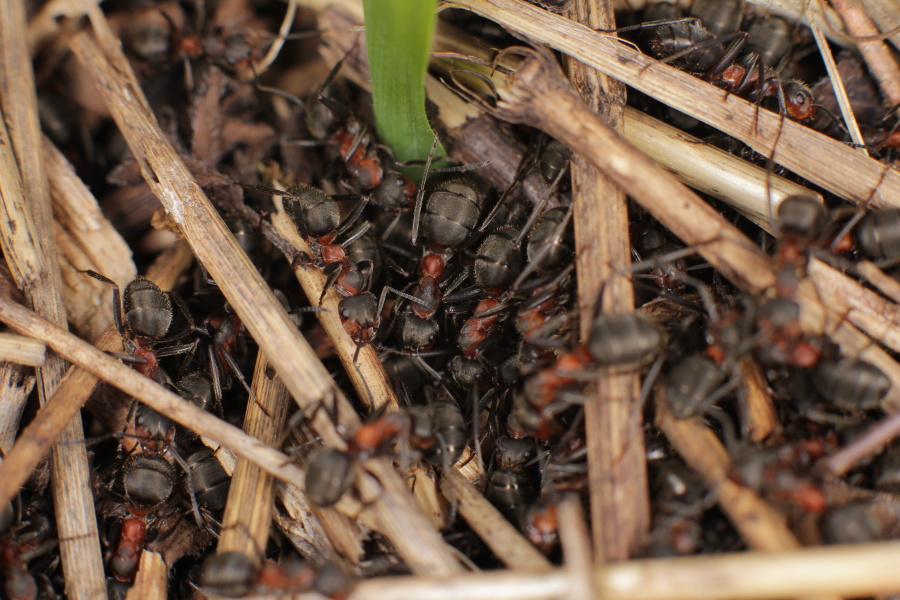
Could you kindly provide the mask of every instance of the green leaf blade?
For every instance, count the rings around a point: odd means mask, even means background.
[[[436,20],[436,3],[431,0],[364,0],[367,48],[372,84],[372,91],[376,124],[380,138],[390,147],[400,162],[426,160],[435,136],[426,117],[424,81],[429,59]],[[444,149],[439,146],[435,157],[444,157]]]

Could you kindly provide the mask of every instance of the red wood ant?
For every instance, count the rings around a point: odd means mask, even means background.
[[[113,289],[113,316],[115,325],[123,340],[124,345],[129,354],[120,357],[135,363],[135,369],[144,375],[164,385],[167,381],[167,375],[159,366],[159,358],[188,353],[193,349],[191,344],[172,345],[157,349],[159,345],[184,337],[167,338],[163,337],[168,333],[173,320],[172,298],[186,317],[190,320],[189,312],[176,294],[164,292],[151,281],[140,277],[130,282],[125,288],[124,297],[120,301],[120,291],[118,285],[110,279],[89,269],[83,273],[111,285]]]
[[[738,62],[739,57],[747,42],[747,33],[732,30],[724,35],[712,33],[694,18],[681,18],[680,10],[672,4],[662,3],[655,7],[655,20],[631,27],[619,28],[618,32],[651,28],[647,43],[650,53],[655,57],[695,75],[731,93],[759,102],[768,97],[773,97],[777,99],[781,114],[802,122],[815,118],[815,105],[812,93],[808,87],[796,80],[782,81],[771,67],[766,66],[757,54],[751,52]],[[729,30],[733,24],[723,27]]]
[[[283,560],[278,564],[267,561],[257,567],[249,556],[239,552],[227,552],[210,556],[204,561],[200,576],[200,585],[203,589],[224,597],[239,598],[255,592],[265,594],[291,594],[315,591],[334,600],[345,598],[352,584],[336,565],[327,564],[317,569],[307,562],[294,559]]]

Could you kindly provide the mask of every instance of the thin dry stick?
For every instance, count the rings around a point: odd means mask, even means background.
[[[573,494],[569,494],[562,498],[557,507],[560,539],[566,568],[569,572],[571,585],[570,598],[580,598],[588,600],[599,597],[595,588],[595,578],[593,574],[593,562],[588,527],[579,497]]]
[[[187,239],[196,255],[219,285],[220,289],[282,378],[297,403],[308,411],[333,397],[337,401],[339,421],[350,432],[360,425],[357,415],[338,389],[308,343],[302,338],[285,311],[195,181],[160,129],[116,39],[111,35],[102,14],[96,9],[90,14],[96,32],[104,47],[106,56],[85,33],[74,36],[69,44],[76,56],[92,75],[125,138],[138,161],[145,179]],[[381,481],[386,493],[375,504],[383,530],[413,570],[424,573],[452,573],[460,568],[442,537],[429,526],[399,477],[386,460],[369,460],[366,468]],[[325,411],[318,411],[313,424],[327,444],[340,448],[346,445]],[[361,481],[360,489],[370,485]]]
[[[275,478],[245,458],[238,458],[234,470],[223,520],[222,531],[216,551],[220,553],[236,551],[259,560],[266,547],[271,525],[275,492]],[[261,351],[257,357],[253,378],[253,390],[260,405],[253,401],[248,402],[244,422],[244,431],[249,435],[273,447],[282,434],[290,400],[290,396],[278,376],[269,370],[265,355]]]
[[[0,502],[13,498],[49,450],[60,434],[89,398],[98,381],[97,377],[86,370],[75,367],[65,378],[47,406],[53,409],[40,411],[33,421],[27,426],[0,466]],[[178,275],[184,271],[193,261],[193,255],[186,243],[180,243],[160,256],[146,275],[163,289],[170,289]],[[97,341],[97,348],[102,351],[122,351],[121,337],[111,323]]]
[[[236,454],[247,458],[279,478],[302,487],[304,482],[304,473],[284,454],[247,435],[240,430],[164,388],[155,382],[60,328],[41,318],[35,313],[9,300],[0,298],[0,320],[22,334],[44,341],[49,347],[74,364],[79,366],[189,429],[224,446]]]
[[[742,141],[761,154],[768,156],[773,155],[773,144],[777,141],[776,161],[797,174],[848,200],[873,206],[900,206],[900,173],[873,159],[865,157],[840,142],[756,106],[677,69],[661,63],[572,21],[530,5],[512,0],[455,0],[446,6],[472,10],[530,38],[549,45],[649,95]],[[845,172],[855,173],[853,178],[844,177]],[[842,169],[831,168],[837,164],[843,165]]]
[[[319,312],[317,315],[360,398],[375,411],[387,404],[392,411],[399,408],[396,395],[377,353],[371,345],[358,349],[343,327],[338,306],[342,296],[332,287],[326,294],[322,306],[328,312]],[[309,257],[314,255],[308,244],[299,234],[294,224],[284,211],[280,196],[272,198],[276,211],[271,217],[272,224],[278,233],[299,252],[305,253]],[[327,279],[321,269],[310,267],[296,267],[294,273],[310,303],[317,303],[324,288]],[[272,182],[277,187],[280,182]]]
[[[298,5],[298,0],[288,0],[288,6],[277,36],[273,41],[265,56],[255,65],[251,68],[246,69],[246,72],[241,74],[239,78],[242,81],[249,81],[258,77],[265,73],[278,56],[281,50],[293,24]]]
[[[900,68],[889,47],[885,42],[876,40],[859,41],[857,45],[865,60],[870,71],[877,81],[889,105],[894,106],[900,104]],[[866,13],[865,9],[858,0],[832,0],[831,4],[840,14],[843,19],[850,34],[857,37],[876,36],[881,34]]]
[[[529,542],[523,537],[519,530],[509,523],[495,507],[487,501],[484,495],[473,487],[471,482],[456,469],[452,467],[444,476],[442,486],[448,499],[457,499],[460,514],[494,553],[508,568],[539,572],[552,570],[552,563]]]
[[[625,137],[638,149],[675,174],[680,181],[693,188],[727,203],[765,230],[773,232],[769,219],[783,199],[791,195],[803,195],[815,198],[823,202],[821,195],[801,185],[771,173],[762,168],[686,133],[633,108],[625,107]]]
[[[76,240],[91,262],[102,269],[102,273],[123,287],[137,275],[130,247],[101,211],[97,200],[75,172],[74,167],[45,135],[42,149],[47,172],[54,217]]]
[[[777,599],[808,596],[812,594],[832,594],[845,597],[888,596],[900,590],[900,574],[895,567],[900,557],[900,547],[895,541],[847,546],[832,546],[773,553],[745,552],[680,558],[635,560],[610,564],[594,569],[597,597],[606,600],[709,600],[725,598],[740,600]],[[570,576],[566,569],[557,569],[551,572],[536,574],[525,571],[509,570],[460,575],[450,578],[398,577],[372,579],[358,583],[349,600],[504,600],[527,600],[567,598],[570,590]]]
[[[143,550],[141,556],[138,571],[133,585],[126,594],[126,600],[167,600],[168,568],[159,553]]]
[[[900,412],[897,412],[871,427],[861,435],[856,438],[849,444],[837,452],[821,460],[817,468],[838,477],[846,473],[862,460],[882,450],[885,445],[900,434]]]
[[[35,385],[35,377],[28,375],[24,375],[22,367],[11,363],[0,364],[0,450],[3,454],[4,459],[0,460],[0,469],[2,469],[3,461],[10,451],[19,433],[19,426],[23,409]]]
[[[24,4],[16,0],[3,0],[0,4],[0,89],[3,152],[0,191],[3,203],[2,247],[18,286],[39,313],[61,327],[66,327],[67,322],[61,294],[61,277],[53,240],[50,198],[42,160],[41,138],[33,73],[25,37],[26,22]],[[87,457],[80,415],[76,414],[66,426],[51,454],[51,480],[63,570],[67,581],[67,595],[75,600],[105,597],[106,589]],[[44,406],[58,388],[66,368],[65,361],[51,353],[37,373],[39,403]]]
[[[847,91],[830,48],[823,32],[818,26],[813,26],[811,29],[824,62],[839,106],[851,138],[853,142],[862,146],[865,142],[861,132],[850,102]],[[860,148],[860,152],[866,153],[865,148]]]
[[[900,303],[900,282],[886,274],[883,270],[869,260],[864,260],[859,262],[855,266],[856,271],[866,282],[866,280],[874,286],[886,296],[896,303]]]
[[[37,367],[41,366],[45,363],[46,355],[46,346],[42,342],[21,336],[7,333],[0,333],[0,361],[10,362],[16,364]]]
[[[856,326],[894,351],[900,351],[900,305],[886,299],[861,285],[856,281],[823,262],[814,258],[809,263],[808,274],[821,297],[828,298],[828,307],[839,313]]]
[[[890,32],[889,39],[898,51],[900,48],[900,12],[897,11],[896,3],[892,0],[863,0],[863,5],[868,16],[874,21],[881,32]]]
[[[598,561],[626,560],[649,528],[650,514],[643,432],[642,411],[634,405],[640,397],[640,374],[634,371],[623,373],[610,372],[598,380],[594,389],[595,401],[584,407],[593,541]],[[599,293],[613,272],[631,265],[631,253],[627,199],[624,192],[598,169],[576,153],[572,160],[571,171],[575,216],[576,262],[581,340],[588,340]],[[569,61],[569,77],[586,104],[605,121],[612,130],[622,133],[625,89],[622,84],[577,61]],[[609,3],[577,0],[569,10],[572,18],[592,28],[612,29],[616,25]],[[611,282],[601,303],[602,313],[625,313],[634,311],[634,295],[631,278],[618,278]]]
[[[705,479],[715,491],[719,504],[751,548],[766,551],[781,551],[799,548],[800,544],[786,524],[784,516],[777,512],[751,490],[736,483],[727,477],[732,461],[727,451],[712,431],[698,419],[676,419],[667,407],[665,389],[661,386],[655,386],[657,424],[688,465]]]

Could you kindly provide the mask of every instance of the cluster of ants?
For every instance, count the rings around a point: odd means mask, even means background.
[[[240,245],[270,282],[309,339],[321,338],[317,325],[298,313],[317,310],[332,287],[342,296],[338,310],[345,332],[359,348],[375,347],[402,403],[401,411],[370,414],[360,428],[346,436],[346,450],[304,447],[295,453],[306,469],[306,494],[316,506],[331,507],[353,490],[359,463],[372,456],[421,457],[439,472],[453,467],[470,447],[487,472],[475,485],[537,548],[559,559],[555,506],[566,493],[587,498],[588,478],[583,412],[591,382],[609,372],[646,372],[640,394],[649,418],[651,391],[661,388],[675,417],[710,419],[735,461],[731,476],[786,512],[810,543],[860,541],[886,537],[890,526],[872,506],[878,493],[900,491],[900,456],[894,447],[850,475],[853,498],[837,503],[809,466],[848,439],[877,411],[891,382],[876,366],[856,357],[841,357],[827,338],[802,333],[797,293],[810,257],[863,257],[890,265],[900,254],[900,212],[892,208],[852,216],[804,196],[787,197],[772,213],[778,285],[754,297],[738,293],[636,207],[632,207],[634,266],[612,275],[632,278],[642,300],[636,313],[594,314],[587,338],[579,341],[575,297],[573,210],[566,178],[571,152],[559,142],[523,128],[509,133],[527,147],[511,187],[494,191],[478,174],[483,164],[432,168],[431,156],[418,177],[380,144],[353,88],[339,78],[342,61],[289,114],[290,125],[266,123],[254,106],[273,91],[256,83],[239,86],[230,77],[251,70],[265,47],[259,35],[196,17],[193,27],[177,3],[142,10],[147,22],[119,15],[124,41],[152,99],[155,80],[184,82],[189,123],[176,125],[189,166],[199,174]],[[111,591],[120,598],[134,579],[142,549],[155,549],[191,583],[176,590],[179,597],[200,597],[204,590],[225,596],[314,590],[338,598],[348,591],[348,576],[335,566],[299,561],[282,538],[259,551],[282,559],[260,563],[239,552],[203,557],[219,530],[230,481],[213,450],[165,416],[126,397],[88,404],[98,421],[115,434],[115,452],[94,452],[94,481]],[[202,265],[172,293],[141,277],[120,288],[99,272],[84,274],[109,284],[125,362],[149,378],[228,420],[239,421],[245,403],[257,401],[244,375],[253,357],[253,341]],[[812,90],[791,75],[807,42],[805,30],[776,15],[751,15],[740,0],[694,1],[688,18],[673,3],[653,3],[630,30],[648,54],[792,119],[826,129],[836,126]],[[656,429],[646,428],[654,517],[640,554],[658,556],[741,549],[743,542],[720,511],[702,478],[687,467]],[[31,492],[0,512],[0,561],[5,597],[15,600],[56,597],[61,584],[50,511],[41,495]],[[762,445],[751,443],[737,424],[744,410],[743,365],[760,365],[777,400],[782,429]],[[260,221],[249,221],[243,204],[271,213],[270,195],[281,195],[285,210],[312,252],[293,255],[291,264],[275,261]],[[255,160],[279,154],[284,171],[299,182],[281,192],[256,181]],[[88,154],[45,101],[47,132],[82,167]],[[452,522],[446,537],[484,566],[495,564],[462,523]],[[320,269],[328,281],[321,297],[304,301],[290,269]],[[518,187],[536,169],[550,190],[537,206],[527,205]],[[896,137],[892,128],[875,119],[865,129],[873,149],[886,153]],[[209,92],[225,116],[211,129],[202,108]],[[114,171],[114,184],[130,185],[125,165]],[[450,14],[446,18],[474,30],[473,17]],[[658,314],[677,315],[673,322],[660,322]]]

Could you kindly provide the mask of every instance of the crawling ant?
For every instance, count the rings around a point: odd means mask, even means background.
[[[647,46],[653,56],[701,78],[733,94],[758,102],[770,97],[776,98],[781,114],[801,122],[808,122],[815,117],[815,105],[812,93],[807,86],[796,80],[782,81],[772,68],[765,65],[757,54],[751,53],[737,61],[747,42],[748,33],[735,31],[736,25],[725,17],[713,17],[713,21],[723,25],[723,34],[713,33],[694,19],[682,19],[678,8],[669,3],[658,3],[655,8],[656,20],[631,27],[622,28],[616,31],[652,28],[647,37]],[[724,8],[726,14],[731,4],[709,3],[704,5]],[[737,10],[737,23],[741,19],[738,5]],[[704,21],[712,26],[712,21]],[[730,29],[733,33],[724,33]]]
[[[333,506],[349,490],[355,480],[355,468],[358,463],[371,457],[385,454],[399,438],[403,440],[425,455],[426,459],[436,466],[447,467],[458,459],[464,449],[468,436],[463,418],[455,402],[446,398],[431,399],[425,406],[411,406],[406,410],[382,413],[359,427],[354,434],[346,439],[347,451],[324,447],[318,448],[310,455],[307,467],[306,482],[307,493],[311,502],[322,507]]]
[[[159,358],[188,353],[192,348],[191,344],[167,346],[157,350],[160,345],[179,338],[165,338],[173,321],[172,298],[185,316],[190,320],[190,315],[176,294],[169,292],[164,292],[150,280],[140,277],[131,281],[126,287],[121,301],[119,287],[114,281],[96,272],[89,270],[83,273],[113,286],[113,313],[114,323],[129,354],[120,357],[136,364],[135,369],[144,375],[162,384],[167,383],[167,375],[159,366]]]
[[[563,354],[550,365],[537,371],[525,380],[524,395],[529,405],[544,415],[563,405],[582,402],[583,395],[566,390],[570,386],[591,376],[586,372],[590,368],[626,368],[639,367],[650,363],[659,355],[666,343],[667,335],[662,327],[641,313],[613,313],[599,316],[594,320],[587,342]]]
[[[200,575],[200,588],[221,596],[231,598],[239,598],[255,592],[264,594],[287,593],[291,594],[314,591],[333,599],[345,598],[351,583],[337,566],[330,563],[315,569],[310,563],[294,559],[283,560],[278,564],[263,560],[262,565],[256,565],[250,557],[240,552],[227,552],[212,555],[204,561]]]

